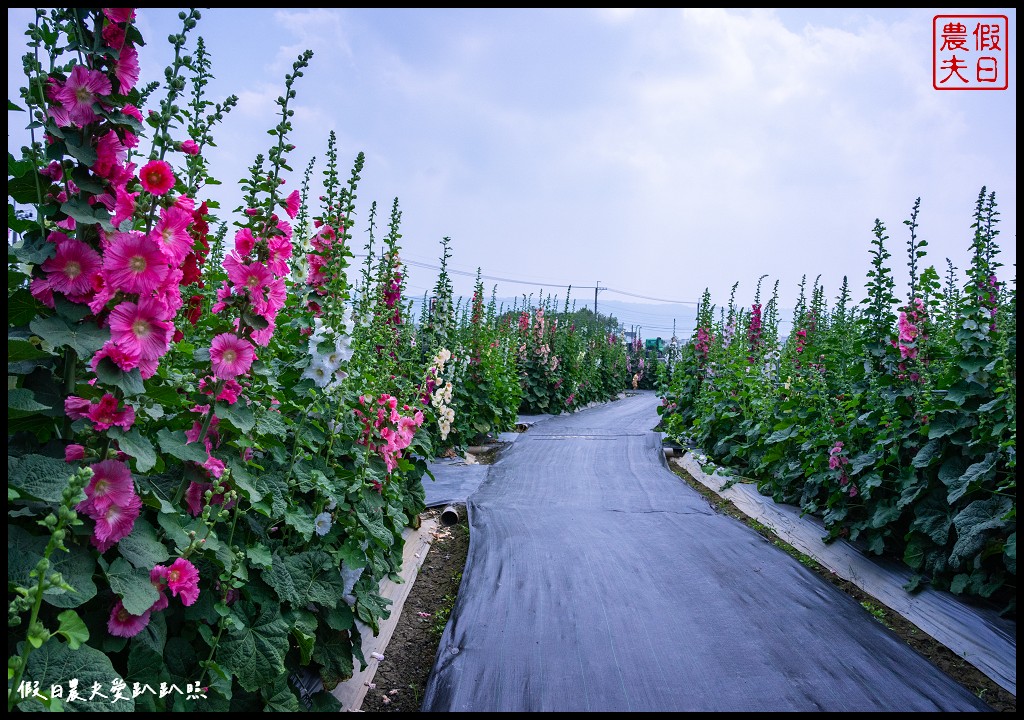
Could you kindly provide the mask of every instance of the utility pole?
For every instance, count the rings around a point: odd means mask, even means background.
[[[595,320],[597,317],[597,313],[598,313],[597,309],[598,297],[599,285],[600,281],[596,281],[595,286],[595,295],[594,310]]]

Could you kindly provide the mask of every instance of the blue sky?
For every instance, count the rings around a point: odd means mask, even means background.
[[[982,185],[995,192],[1000,211],[1003,276],[1016,274],[1016,15],[1013,9],[632,10],[628,9],[207,9],[191,38],[204,37],[216,77],[207,99],[238,95],[241,102],[217,131],[218,147],[208,153],[213,175],[225,183],[214,194],[229,209],[240,203],[237,181],[269,142],[275,104],[293,60],[306,48],[315,54],[296,86],[291,188],[299,188],[308,160],[318,158],[312,181],[318,183],[330,131],[337,132],[339,157],[346,176],[358,151],[367,156],[357,199],[355,245],[362,245],[371,201],[385,219],[396,197],[402,212],[403,257],[436,267],[442,236],[452,237],[452,268],[471,274],[479,267],[503,297],[546,291],[563,297],[570,283],[580,304],[592,305],[595,281],[610,289],[599,296],[599,310],[649,298],[696,301],[707,286],[715,303],[724,305],[735,282],[739,301],[749,304],[762,274],[766,296],[777,279],[783,305],[791,305],[804,274],[810,286],[818,275],[831,298],[847,275],[855,299],[862,297],[875,218],[886,223],[899,292],[905,290],[906,220],[916,198],[921,196],[920,235],[929,242],[927,262],[944,272],[947,257],[962,270],[969,259],[971,211]],[[967,12],[1009,16],[1009,89],[1005,91],[937,91],[932,88],[932,17]],[[171,56],[166,36],[180,28],[175,9],[140,9],[143,80],[159,79]],[[9,9],[9,98],[16,99],[29,9]],[[409,294],[420,297],[436,280],[435,269],[411,266]],[[24,144],[23,117],[10,116],[9,148]],[[468,292],[473,278],[456,274],[456,290]],[[643,325],[621,308],[620,321]]]

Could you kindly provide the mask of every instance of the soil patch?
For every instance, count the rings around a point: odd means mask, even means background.
[[[469,547],[469,530],[464,518],[460,523],[449,527],[440,527],[403,607],[399,622],[379,664],[372,683],[374,687],[368,689],[361,707],[365,712],[419,712],[428,678],[433,665],[442,633],[456,598]],[[438,516],[440,510],[428,510],[422,517]]]

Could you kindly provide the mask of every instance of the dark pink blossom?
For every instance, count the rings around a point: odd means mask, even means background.
[[[139,170],[139,179],[145,191],[158,196],[163,195],[173,189],[175,180],[171,167],[166,161],[158,160],[151,160]]]
[[[97,431],[103,431],[115,426],[119,427],[126,431],[133,425],[135,418],[135,412],[133,406],[127,405],[119,411],[119,400],[110,393],[106,393],[99,402],[91,405],[88,412],[88,416]]]
[[[69,463],[84,459],[85,455],[85,447],[79,444],[69,444],[65,449],[65,461]]]
[[[107,624],[108,631],[112,636],[128,638],[134,637],[146,627],[150,621],[151,611],[148,610],[140,616],[129,614],[124,607],[123,602],[119,599],[113,608]]]

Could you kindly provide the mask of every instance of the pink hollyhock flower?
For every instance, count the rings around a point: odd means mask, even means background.
[[[268,321],[268,326],[262,329],[253,331],[251,335],[253,342],[262,347],[267,347],[276,329],[276,322],[271,318],[264,316]]]
[[[190,139],[181,143],[181,148],[182,152],[192,156],[198,155],[200,151],[199,146],[194,140]]]
[[[123,606],[123,602],[119,599],[113,608],[107,625],[108,631],[112,636],[128,638],[134,637],[146,627],[150,621],[151,611],[147,610],[142,616],[131,615]]]
[[[248,288],[251,298],[262,297],[262,289],[271,283],[274,279],[272,274],[266,266],[259,262],[255,262],[247,264],[243,263],[238,256],[232,253],[224,260],[223,265],[228,275],[229,281],[237,286]]]
[[[158,160],[150,160],[139,172],[139,179],[145,191],[158,196],[166,194],[174,187],[175,179],[171,167],[166,161]]]
[[[79,444],[71,444],[65,447],[65,461],[69,463],[84,459],[85,455],[85,447]]]
[[[94,519],[98,519],[106,514],[111,506],[127,507],[136,496],[134,485],[130,470],[124,463],[116,460],[106,460],[90,466],[94,473],[85,489],[86,499],[76,505],[76,510],[87,514]]]
[[[851,485],[849,489],[849,497],[856,497],[858,494],[858,489],[856,485]]]
[[[140,72],[139,58],[137,49],[132,44],[126,44],[121,49],[117,60],[114,66],[114,73],[120,87],[120,94],[128,94],[135,86],[139,80]]]
[[[240,228],[235,235],[235,249],[238,254],[243,257],[248,255],[253,251],[255,244],[255,239],[250,228]]]
[[[287,261],[293,255],[293,250],[291,242],[286,238],[282,236],[274,236],[268,243],[269,257],[267,262],[268,266],[273,273],[279,277],[288,275],[290,271]]]
[[[54,308],[55,306],[52,289],[50,285],[49,278],[35,277],[30,283],[30,293],[36,300],[50,308]]]
[[[167,570],[166,577],[167,587],[175,597],[181,596],[182,601],[185,606],[190,606],[197,600],[200,592],[198,584],[200,577],[197,568],[188,560],[178,557]]]
[[[187,229],[192,222],[192,215],[190,211],[177,207],[172,207],[161,210],[160,218],[150,236],[159,246],[170,265],[175,266],[180,265],[182,260],[192,251],[193,240]]]
[[[39,173],[45,177],[47,177],[55,182],[60,181],[63,177],[63,169],[62,164],[54,160],[45,168],[40,169]]]
[[[111,222],[116,228],[126,221],[131,219],[135,211],[136,199],[139,193],[131,193],[126,190],[124,184],[119,184],[114,187],[115,197],[115,202]]]
[[[173,332],[173,324],[161,319],[160,306],[154,299],[140,298],[139,303],[123,302],[112,310],[109,318],[112,340],[122,346],[125,352],[139,355],[140,361],[158,359],[168,350],[170,337]]]
[[[135,412],[132,406],[126,404],[123,410],[118,410],[119,400],[108,392],[98,403],[91,405],[88,414],[89,418],[94,424],[94,430],[103,431],[117,425],[127,432],[135,421]]]
[[[232,333],[224,333],[214,338],[211,345],[210,353],[214,374],[219,378],[230,380],[248,372],[255,358],[254,348],[249,342]]]
[[[115,130],[108,130],[96,143],[95,147],[98,158],[91,168],[96,175],[108,179],[127,158],[127,148]]]
[[[910,322],[905,312],[901,312],[898,323],[899,333],[899,337],[902,342],[912,342],[917,336],[918,332],[918,328]]]
[[[286,211],[289,217],[293,219],[296,217],[300,208],[301,200],[300,194],[298,190],[294,190],[286,199]]]
[[[169,600],[166,594],[158,586],[158,598],[149,609],[148,612],[153,613],[162,611],[169,606]]]
[[[141,359],[138,352],[130,352],[113,340],[109,340],[104,345],[93,357],[90,362],[90,366],[93,372],[96,372],[99,364],[104,358],[108,358],[120,369],[127,372],[132,370],[140,365]]]
[[[232,288],[225,280],[218,289],[216,293],[217,301],[211,308],[211,314],[217,314],[227,307],[226,301],[232,297]]]
[[[242,389],[241,385],[236,380],[227,380],[221,390],[216,399],[224,401],[230,405],[232,405],[237,401]]]
[[[202,513],[205,492],[213,486],[209,483],[200,483],[192,481],[187,490],[185,496],[185,500],[190,512],[194,517],[198,517]],[[223,498],[219,495],[215,495],[211,500],[211,504],[215,504],[218,498]]]
[[[82,65],[75,65],[62,89],[58,92],[57,97],[67,112],[71,123],[79,127],[89,124],[98,118],[93,109],[93,104],[99,101],[99,97],[110,95],[112,88],[109,80],[104,73],[88,69]]]
[[[68,239],[58,242],[56,255],[44,261],[40,267],[48,274],[47,280],[50,289],[68,295],[83,295],[93,289],[93,276],[102,268],[102,260],[99,254],[87,244],[78,240]]]
[[[224,462],[214,456],[210,455],[202,466],[207,470],[216,478],[220,478],[222,476],[226,466]]]
[[[139,108],[131,104],[125,104],[122,108],[122,112],[126,115],[130,116],[141,122],[139,123],[143,122],[143,116]]]
[[[104,552],[122,539],[130,534],[140,513],[142,503],[141,498],[133,493],[131,500],[124,506],[111,504],[100,517],[95,518],[96,523],[93,531],[92,542],[100,551]]]
[[[129,293],[150,294],[166,279],[168,272],[167,261],[161,249],[154,240],[137,232],[118,232],[110,236],[103,263],[107,282],[112,288]]]
[[[132,21],[135,17],[135,8],[102,8],[103,13],[111,22],[118,23],[124,23]]]
[[[81,419],[87,417],[91,405],[91,401],[77,396],[68,396],[65,400],[64,406],[66,415],[73,420]]]

